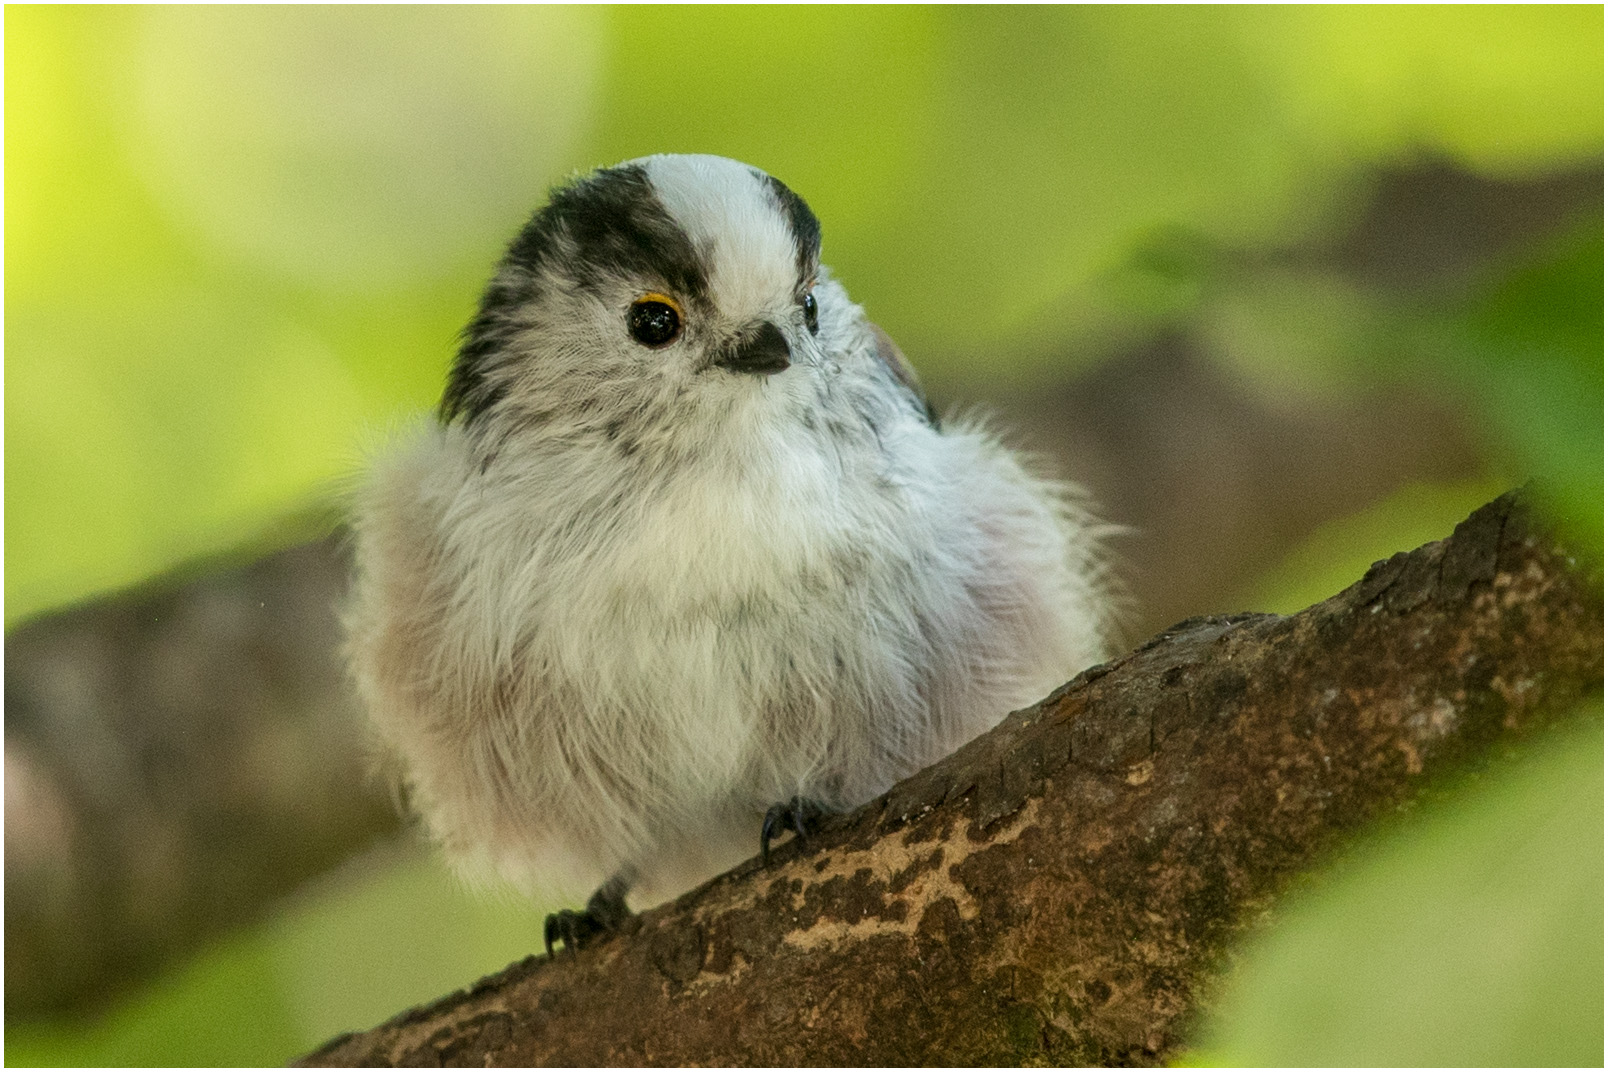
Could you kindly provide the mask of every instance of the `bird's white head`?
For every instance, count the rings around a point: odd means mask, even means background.
[[[441,403],[444,421],[498,428],[500,439],[523,428],[570,436],[598,429],[644,436],[668,423],[709,425],[753,409],[801,412],[820,395],[822,369],[890,360],[880,352],[879,335],[819,263],[820,225],[807,204],[783,183],[750,166],[717,156],[661,154],[602,169],[557,189],[512,243],[466,334]]]

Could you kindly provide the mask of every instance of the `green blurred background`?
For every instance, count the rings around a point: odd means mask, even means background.
[[[657,151],[719,152],[763,167],[803,193],[825,223],[824,258],[913,360],[941,402],[989,401],[1138,529],[1175,529],[1153,503],[1238,511],[1219,548],[1203,537],[1167,557],[1142,532],[1126,550],[1140,634],[1183,614],[1225,609],[1295,610],[1354,581],[1370,560],[1439,536],[1491,494],[1533,477],[1590,562],[1601,557],[1603,16],[1600,7],[1184,8],[81,8],[10,6],[5,10],[7,857],[12,855],[13,778],[10,664],[18,631],[129,586],[176,583],[325,533],[366,450],[437,398],[446,364],[492,262],[548,186],[579,170]],[[12,1063],[277,1063],[532,951],[542,910],[460,891],[432,858],[384,838],[365,854],[79,1010],[16,1006],[8,954],[6,1058]],[[1549,915],[1511,955],[1541,964],[1571,932],[1598,954],[1565,968],[1597,1013],[1545,1031],[1575,1041],[1552,1054],[1602,1061],[1601,735],[1539,755],[1524,785],[1565,785],[1597,827],[1541,823],[1540,848],[1590,889],[1575,900],[1491,893]],[[1221,435],[1146,402],[1171,346],[1220,392],[1283,433],[1263,453],[1325,456],[1279,483],[1223,476]],[[1354,1050],[1257,1049],[1248,1040],[1271,1001],[1251,996],[1203,1052],[1222,1059],[1324,1064]],[[1289,922],[1323,939],[1372,909],[1339,895]],[[1284,993],[1333,982],[1276,942],[1264,951]],[[1451,1030],[1426,1061],[1525,1060],[1523,1048],[1468,1050],[1470,1033]],[[1452,987],[1425,1016],[1491,1023],[1490,1007]],[[1384,475],[1291,520],[1280,511],[1376,466]],[[1440,820],[1506,845],[1474,798]],[[1239,543],[1257,554],[1210,588],[1188,584]],[[1152,424],[1171,435],[1171,484],[1121,461],[1161,456]],[[1383,1030],[1360,1005],[1338,1030],[1375,1037]],[[1440,221],[1411,242],[1387,222],[1397,216]],[[1399,966],[1386,959],[1356,969],[1387,989]],[[1434,464],[1388,466],[1436,449]],[[1542,1030],[1519,1016],[1512,1039]]]

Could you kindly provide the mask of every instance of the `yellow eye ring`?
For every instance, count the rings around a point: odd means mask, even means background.
[[[647,292],[636,300],[633,305],[654,302],[669,306],[678,316],[684,318],[684,312],[678,301],[674,297],[660,292]]]

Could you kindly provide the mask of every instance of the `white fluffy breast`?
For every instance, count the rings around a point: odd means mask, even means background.
[[[377,474],[359,531],[360,582],[351,620],[355,665],[377,725],[406,762],[420,806],[454,858],[473,869],[492,869],[521,887],[578,896],[619,870],[633,872],[648,903],[751,853],[759,812],[798,793],[840,808],[864,801],[1050,689],[1102,654],[1104,620],[1080,517],[985,435],[967,431],[940,435],[914,418],[883,431],[883,450],[844,457],[799,440],[749,441],[745,466],[710,464],[654,486],[620,488],[617,473],[576,481],[576,470],[528,464],[482,472],[458,430],[430,428]]]

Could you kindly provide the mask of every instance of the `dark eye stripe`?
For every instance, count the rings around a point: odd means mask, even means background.
[[[779,180],[767,174],[760,173],[764,179],[772,195],[788,221],[794,240],[799,279],[807,279],[813,272],[820,251],[821,231],[819,220],[803,199]]]

